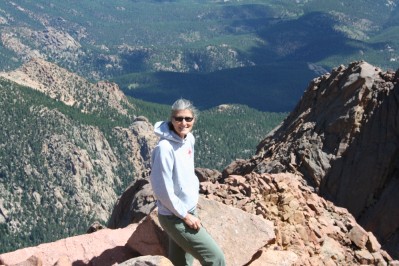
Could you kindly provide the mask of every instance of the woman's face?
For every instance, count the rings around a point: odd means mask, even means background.
[[[195,121],[193,114],[190,110],[179,110],[174,113],[174,114],[171,121],[175,131],[181,138],[184,138],[192,129],[193,125]]]

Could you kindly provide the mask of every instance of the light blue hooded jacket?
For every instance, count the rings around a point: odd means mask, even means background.
[[[158,144],[152,152],[150,182],[157,201],[158,213],[162,215],[174,215],[183,218],[191,211],[194,210],[198,202],[199,192],[199,180],[195,174],[194,163],[194,148],[195,140],[194,136],[189,132],[184,140],[180,137],[171,129],[172,125],[168,122],[161,121],[156,123],[154,127],[154,133],[160,137]]]

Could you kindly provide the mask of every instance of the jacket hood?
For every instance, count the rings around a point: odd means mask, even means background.
[[[167,121],[158,121],[160,122],[156,122],[154,126],[154,133],[161,138],[170,140],[176,142],[183,143],[184,141],[184,139],[183,139],[176,134],[172,129],[171,127],[172,127],[171,123]]]

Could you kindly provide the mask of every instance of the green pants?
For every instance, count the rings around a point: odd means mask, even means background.
[[[204,227],[201,227],[199,231],[190,228],[185,224],[183,220],[175,216],[158,215],[159,221],[161,225],[169,237],[169,258],[175,266],[191,266],[195,257],[202,265],[217,266],[226,266],[224,254],[218,245],[205,229]]]

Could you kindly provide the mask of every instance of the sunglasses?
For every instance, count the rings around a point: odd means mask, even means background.
[[[182,122],[184,120],[187,122],[192,122],[194,118],[192,117],[182,117],[178,116],[180,117],[174,117],[174,120],[180,122]]]

